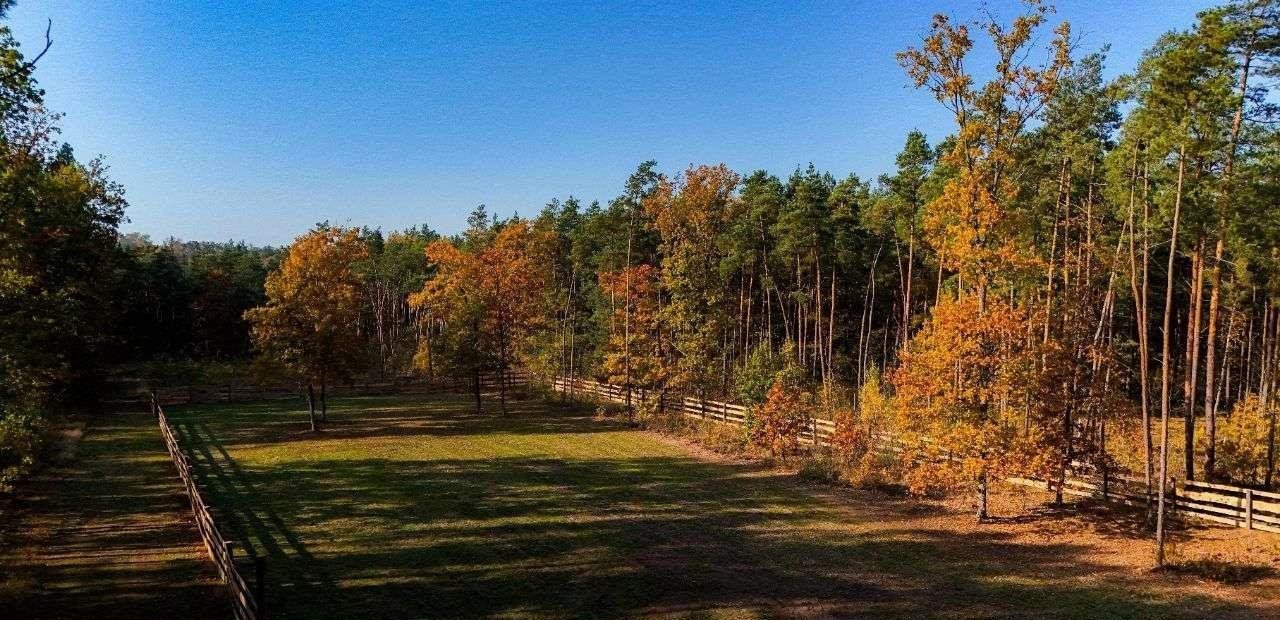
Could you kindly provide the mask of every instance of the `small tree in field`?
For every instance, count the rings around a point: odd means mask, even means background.
[[[830,441],[833,459],[843,477],[856,484],[863,484],[888,478],[886,469],[891,465],[880,449],[879,437],[888,430],[891,401],[882,389],[880,371],[874,365],[866,371],[866,379],[858,392],[856,407],[841,406],[834,410],[835,429]]]
[[[1261,398],[1254,394],[1250,394],[1235,404],[1229,416],[1219,421],[1217,440],[1217,473],[1235,482],[1243,484],[1259,484],[1265,481],[1269,464],[1268,453],[1269,436],[1277,414],[1276,407],[1265,408]],[[1208,443],[1202,436],[1201,447]]]
[[[320,419],[324,420],[327,409],[327,386],[330,381],[348,376],[358,362],[360,343],[358,331],[361,280],[352,266],[367,258],[367,246],[360,238],[358,230],[329,227],[312,231],[295,240],[279,268],[269,274],[265,283],[266,305],[246,311],[245,317],[251,324],[255,346],[265,358],[281,365],[305,383],[311,431],[319,430],[316,412],[316,387],[320,393]]]

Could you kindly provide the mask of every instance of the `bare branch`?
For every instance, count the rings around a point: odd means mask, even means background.
[[[49,18],[45,34],[45,44],[42,50],[33,58],[12,71],[0,77],[0,81],[8,81],[23,76],[29,75],[36,65],[49,50],[53,43],[51,36],[51,20]]]

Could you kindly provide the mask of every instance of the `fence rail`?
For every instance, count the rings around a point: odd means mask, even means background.
[[[1172,509],[1185,515],[1230,526],[1280,533],[1280,494],[1230,485],[1201,482],[1174,480],[1171,495],[1165,500]],[[1064,494],[1138,506],[1149,506],[1154,500],[1148,493],[1143,479],[1112,472],[1103,472],[1095,476],[1068,476],[1061,487]],[[658,393],[663,410],[680,412],[687,417],[743,426],[747,420],[747,408],[736,404]],[[577,378],[558,377],[553,380],[553,389],[571,395],[580,394],[617,403],[626,402],[626,387]],[[811,419],[799,438],[803,443],[825,445],[835,433],[835,422],[823,419]],[[1054,491],[1056,483],[1026,478],[1009,478],[1016,484]],[[632,389],[632,398],[638,402],[654,398],[652,392]],[[894,449],[894,439],[880,434],[876,439],[887,449]]]
[[[162,404],[185,404],[201,402],[235,402],[253,400],[299,397],[303,391],[301,387],[284,384],[264,386],[237,384],[199,384],[161,387],[154,390],[155,397]],[[440,389],[471,390],[473,378],[469,377],[442,377],[435,380],[428,380],[414,377],[389,380],[357,382],[343,385],[331,386],[336,394],[365,395],[424,392]],[[511,370],[506,375],[507,388],[517,388],[529,385],[530,379],[529,374],[521,370]],[[498,373],[483,373],[481,377],[481,390],[491,391],[500,388],[500,378]],[[149,399],[143,389],[138,388],[139,396],[117,402],[126,403],[135,403]]]
[[[220,578],[228,588],[235,618],[239,620],[263,620],[266,616],[264,584],[265,570],[265,559],[260,556],[252,556],[254,571],[254,579],[252,587],[237,566],[233,552],[234,544],[222,535],[194,479],[189,457],[182,449],[159,402],[153,400],[152,409],[157,419],[161,434],[190,501],[197,529]]]

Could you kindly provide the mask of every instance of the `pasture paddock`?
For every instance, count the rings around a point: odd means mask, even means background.
[[[510,414],[474,414],[466,395],[335,398],[326,430],[311,435],[297,401],[170,407],[170,417],[227,535],[269,559],[268,597],[273,618],[658,616],[663,617],[862,617],[1253,618],[1279,615],[1280,579],[1264,565],[1247,585],[1227,586],[1178,575],[1149,573],[1151,543],[1135,517],[1108,509],[1074,506],[1061,513],[1044,507],[1044,493],[1006,488],[996,495],[994,524],[974,525],[966,501],[926,502],[811,483],[761,463],[718,457],[674,439],[594,420],[586,411],[539,401],[515,401]],[[1254,558],[1280,556],[1271,538],[1241,530],[1195,526],[1194,536],[1178,534],[1177,552],[1188,559],[1241,549]]]

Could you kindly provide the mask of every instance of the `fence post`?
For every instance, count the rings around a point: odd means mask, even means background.
[[[1253,523],[1253,489],[1245,489],[1245,500],[1246,522],[1246,528],[1252,530],[1254,526]]]
[[[266,571],[265,558],[261,556],[254,556],[255,584],[254,598],[256,603],[257,613],[258,620],[264,620],[267,616],[265,594],[265,575]]]
[[[155,389],[152,388],[148,390],[149,395],[151,412],[153,417],[159,417],[159,408],[157,394]]]

